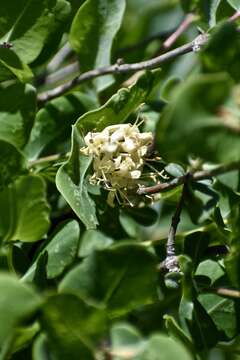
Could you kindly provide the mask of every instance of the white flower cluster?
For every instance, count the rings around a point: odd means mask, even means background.
[[[127,124],[118,124],[116,125],[108,126],[101,132],[89,132],[84,139],[87,146],[80,150],[85,155],[93,156],[93,163],[94,173],[90,180],[95,183],[102,184],[106,189],[113,190],[127,189],[135,187],[137,185],[137,181],[141,176],[144,163],[144,158],[147,153],[148,147],[153,142],[153,136],[151,132],[140,133],[137,125]]]

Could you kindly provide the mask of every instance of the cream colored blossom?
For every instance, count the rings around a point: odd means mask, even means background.
[[[80,150],[82,153],[89,156],[93,156],[93,165],[94,173],[90,179],[91,182],[103,185],[106,189],[110,190],[109,199],[112,205],[115,196],[118,192],[120,196],[125,198],[126,191],[137,186],[142,173],[144,162],[144,158],[147,154],[148,146],[153,142],[153,136],[151,132],[140,133],[138,126],[130,124],[119,124],[115,125],[109,126],[100,132],[89,132],[84,138],[86,146]]]

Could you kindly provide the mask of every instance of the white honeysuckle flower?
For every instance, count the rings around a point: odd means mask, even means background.
[[[112,207],[115,196],[119,197],[125,201],[127,198],[127,190],[138,186],[138,182],[141,177],[145,159],[143,158],[147,155],[148,146],[153,142],[153,136],[151,132],[140,133],[138,126],[135,124],[117,124],[106,127],[102,132],[89,132],[84,138],[86,146],[80,150],[84,155],[93,156],[93,167],[94,173],[90,179],[90,183],[101,184],[110,192],[108,200]],[[128,201],[130,205],[132,204]]]

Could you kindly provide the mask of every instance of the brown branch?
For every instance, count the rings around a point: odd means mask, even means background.
[[[211,169],[207,170],[198,171],[192,174],[187,174],[183,176],[176,178],[169,182],[161,183],[155,185],[150,187],[141,187],[137,190],[137,194],[140,195],[148,195],[156,193],[168,191],[181,185],[185,183],[186,176],[189,177],[189,181],[198,181],[211,178],[234,170],[240,170],[240,161],[236,161],[229,163],[220,165]]]
[[[98,77],[110,74],[119,74],[132,72],[136,72],[142,70],[153,69],[159,67],[159,65],[163,63],[173,59],[181,55],[200,49],[203,45],[207,43],[208,39],[208,34],[203,34],[196,37],[193,41],[179,47],[161,55],[149,60],[136,63],[128,64],[119,64],[117,63],[108,67],[105,67],[88,71],[82,74],[70,81],[53,89],[39,94],[38,97],[38,102],[40,105],[67,92],[78,85],[85,82]]]
[[[226,297],[236,298],[240,298],[240,290],[226,288],[224,287],[218,287],[220,288],[204,289],[204,292],[214,293],[215,294]]]
[[[86,72],[81,74],[72,80],[51,90],[41,93],[38,95],[37,99],[40,106],[48,101],[64,94],[80,84],[95,78],[111,74],[119,74],[124,73],[137,72],[142,70],[153,69],[165,62],[173,59],[179,56],[193,51],[197,51],[201,49],[201,47],[207,43],[209,35],[205,33],[198,36],[192,41],[175,49],[161,55],[155,57],[149,60],[136,63],[128,64],[121,64],[117,63],[108,67],[105,67],[92,70]],[[237,20],[240,16],[240,12],[236,12],[233,16],[228,19],[228,21],[233,22]],[[184,29],[188,24],[189,18],[186,23],[182,25]],[[178,35],[178,33],[173,36],[173,40]],[[179,33],[183,30],[178,30]]]
[[[166,258],[160,265],[160,269],[161,271],[166,270],[169,272],[179,272],[180,270],[175,250],[175,239],[178,225],[180,221],[180,216],[183,208],[186,191],[190,174],[188,172],[184,178],[184,184],[182,192],[174,214],[172,218],[172,219],[169,231],[168,236],[166,248]]]

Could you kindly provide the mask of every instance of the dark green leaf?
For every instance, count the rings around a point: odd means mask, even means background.
[[[30,139],[25,149],[25,152],[30,159],[35,159],[48,145],[53,143],[53,141],[59,142],[69,138],[71,133],[71,126],[77,119],[79,115],[96,107],[96,103],[88,96],[82,93],[74,92],[73,93],[60,97],[49,102],[41,109],[37,112],[35,123],[31,133]]]
[[[200,157],[207,161],[218,162],[230,161],[239,159],[240,149],[239,135],[228,130],[224,125],[223,121],[214,114],[228,96],[231,86],[231,81],[225,74],[208,74],[195,77],[181,85],[176,90],[172,103],[167,106],[161,119],[158,124],[157,135],[158,148],[162,156],[169,161],[186,161],[191,156]]]
[[[25,170],[26,164],[25,157],[24,159],[23,154],[18,151],[14,146],[9,143],[2,140],[0,140],[0,155],[1,153],[0,162],[0,191],[7,185],[10,183]]]
[[[113,40],[120,27],[125,7],[125,0],[87,0],[79,9],[73,21],[70,33],[70,42],[74,50],[79,54],[81,66],[83,71],[110,65],[111,61],[111,49]],[[100,90],[112,83],[112,77],[103,77],[95,80],[96,84]]]
[[[49,207],[46,198],[46,189],[45,184],[41,177],[34,175],[28,175],[21,177],[2,191],[0,194],[1,219],[0,220],[0,235],[3,240],[8,241],[15,241],[20,240],[24,242],[31,242],[39,240],[46,234],[49,226]]]
[[[3,81],[9,80],[16,77],[18,79],[22,82],[26,82],[31,79],[33,75],[29,67],[21,61],[17,54],[11,49],[4,48],[0,48],[0,82]]]
[[[118,316],[127,312],[141,305],[151,304],[157,298],[156,289],[157,281],[156,264],[156,260],[153,255],[146,250],[142,245],[123,243],[122,245],[114,246],[101,251],[96,252],[84,259],[82,263],[69,272],[60,284],[60,292],[73,292],[77,293],[82,297],[89,300],[94,300],[106,304],[108,311],[111,316]]]
[[[43,308],[43,314],[41,320],[42,326],[48,336],[49,345],[57,359],[66,360],[79,360],[79,357],[85,360],[94,360],[94,345],[104,333],[105,329],[105,314],[104,310],[87,304],[77,297],[73,295],[62,294],[50,297],[46,302]]]
[[[204,71],[214,73],[223,71],[228,72],[237,82],[240,78],[240,71],[238,62],[240,54],[240,38],[239,33],[235,25],[229,22],[227,22],[220,26],[215,30],[211,36],[210,40],[206,46],[204,51],[201,57]]]
[[[71,9],[70,4],[65,0],[57,0],[55,8],[54,6],[52,19],[49,29],[48,35],[45,41],[41,52],[34,62],[33,62],[32,66],[37,66],[45,62],[55,53],[58,48],[60,42],[68,24],[68,21],[70,17]]]
[[[29,138],[31,129],[33,125],[35,115],[36,105],[36,94],[35,90],[32,86],[28,85],[18,84],[13,84],[1,89],[0,90],[0,137],[1,139],[10,143],[16,147],[21,148],[25,145]]]
[[[1,6],[0,23],[0,38],[2,38],[12,27],[17,20],[19,16],[19,14],[23,11],[29,0],[16,0],[11,2],[6,1],[2,2]]]

